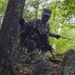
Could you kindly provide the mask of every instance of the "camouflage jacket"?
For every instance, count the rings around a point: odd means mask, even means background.
[[[50,32],[50,28],[48,22],[47,24],[43,24],[40,19],[32,19],[34,20],[30,20],[30,21],[25,23],[26,26],[30,28],[36,27],[41,35],[46,35],[48,37]]]
[[[46,47],[43,46],[45,46],[44,43],[47,42],[48,42],[49,32],[50,34],[50,29],[49,24],[42,24],[41,20],[39,19],[35,19],[37,20],[34,19],[32,20],[31,20],[27,22],[25,22],[25,24],[23,28],[24,28],[22,34],[21,33],[22,40],[21,40],[23,44],[23,46],[28,48],[32,50],[33,49],[37,47],[37,48],[41,48],[42,50],[46,50]],[[37,29],[39,33],[42,37],[42,38],[38,35],[37,31]],[[45,42],[42,41],[46,40],[45,41]],[[27,33],[26,34],[26,32],[27,32]],[[26,36],[27,36],[27,37],[26,38]]]

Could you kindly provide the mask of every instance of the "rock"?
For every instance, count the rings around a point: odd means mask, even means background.
[[[61,70],[59,75],[75,75],[75,51],[72,49],[71,49],[67,51],[65,55],[61,64]]]

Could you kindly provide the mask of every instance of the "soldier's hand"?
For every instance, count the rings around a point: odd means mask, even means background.
[[[20,25],[24,25],[25,21],[23,18],[20,18],[19,23]]]
[[[56,37],[58,40],[61,36],[60,35],[56,35]]]

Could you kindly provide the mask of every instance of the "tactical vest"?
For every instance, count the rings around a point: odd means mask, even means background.
[[[48,24],[45,25],[41,23],[42,22],[38,19],[36,20],[32,20],[26,23],[27,27],[29,27],[25,30],[26,31],[21,34],[21,38],[22,42],[21,40],[22,46],[23,46],[27,48],[34,48],[34,45],[36,45],[32,43],[35,43],[37,44],[37,47],[42,47],[43,48],[44,47],[42,42],[41,44],[41,40],[39,39],[41,39],[38,34],[36,30],[37,29],[40,34],[43,38],[45,40],[47,40],[49,35],[49,32],[50,28]],[[24,37],[25,37],[25,38],[24,39]],[[35,42],[33,42],[33,41],[34,41]]]

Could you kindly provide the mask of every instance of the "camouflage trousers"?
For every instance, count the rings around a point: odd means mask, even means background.
[[[51,75],[51,68],[53,67],[51,66],[50,61],[47,58],[45,58],[45,56],[41,54],[39,55],[36,54],[34,57],[36,57],[36,55],[37,55],[37,58],[35,58],[31,64],[32,75]]]

